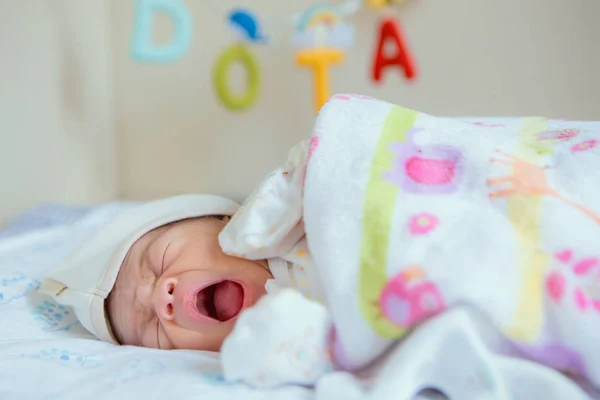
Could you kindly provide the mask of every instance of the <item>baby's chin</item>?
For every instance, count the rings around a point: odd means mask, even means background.
[[[172,350],[189,350],[198,351],[219,352],[224,342],[233,330],[235,323],[225,325],[220,326],[218,331],[208,332],[189,331],[183,332],[179,332],[177,336],[171,338]]]

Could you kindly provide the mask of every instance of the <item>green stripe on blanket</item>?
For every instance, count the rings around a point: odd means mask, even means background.
[[[398,338],[404,334],[406,330],[389,322],[382,314],[379,302],[380,295],[387,281],[386,266],[387,262],[389,238],[391,231],[392,219],[397,199],[398,187],[383,178],[385,172],[390,170],[395,156],[390,150],[391,142],[406,142],[406,132],[413,128],[418,115],[418,112],[398,107],[393,107],[386,120],[377,145],[364,200],[359,283],[359,300],[361,312],[369,324],[379,336],[386,338]]]

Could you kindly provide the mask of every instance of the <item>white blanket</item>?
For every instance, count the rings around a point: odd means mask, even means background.
[[[445,367],[413,361],[415,356],[427,358],[427,348],[405,350],[412,356],[378,364],[379,368],[398,368],[393,375],[409,387],[435,385],[463,399],[468,390],[470,373],[487,375],[484,393],[492,398],[536,398],[540,382],[550,390],[544,399],[585,398],[585,394],[557,370],[600,385],[600,353],[596,338],[600,327],[600,262],[600,192],[593,172],[600,166],[600,123],[518,117],[501,123],[474,123],[434,117],[363,96],[339,95],[321,110],[310,144],[302,143],[291,150],[288,161],[265,180],[223,232],[220,241],[226,252],[250,258],[282,257],[292,271],[314,269],[324,290],[324,306],[285,291],[275,292],[271,283],[271,297],[245,315],[224,347],[226,378],[272,387],[288,382],[315,383],[335,365],[347,370],[360,370],[388,352],[391,345],[427,320],[445,317],[449,328],[460,318],[464,329],[448,340],[449,329],[425,329],[421,345],[444,342]],[[290,343],[301,340],[314,356],[301,363],[293,356],[294,369],[281,360]],[[267,360],[241,366],[240,351],[255,341]],[[452,388],[444,382],[444,374],[460,365],[465,380],[454,380]],[[274,285],[302,289],[295,278],[284,281],[275,274]],[[477,356],[469,360],[453,351],[461,342]],[[505,368],[507,355],[522,357],[518,367]],[[299,243],[306,256],[303,263],[294,255]],[[391,392],[394,382],[385,381],[379,390]]]

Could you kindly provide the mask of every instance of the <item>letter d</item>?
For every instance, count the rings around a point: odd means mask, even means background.
[[[168,63],[176,61],[184,55],[190,47],[192,35],[192,22],[188,10],[180,0],[136,0],[136,12],[134,30],[131,51],[134,58],[141,61],[147,62]],[[175,31],[170,42],[159,46],[152,44],[152,35],[154,19],[154,14],[161,12],[170,18],[173,22],[175,26]]]

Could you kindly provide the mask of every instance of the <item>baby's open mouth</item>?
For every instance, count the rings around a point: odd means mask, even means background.
[[[209,286],[203,289],[197,294],[196,301],[196,307],[200,314],[222,322],[227,321],[237,316],[242,307],[244,298],[244,292],[242,286],[235,282],[225,280]]]

